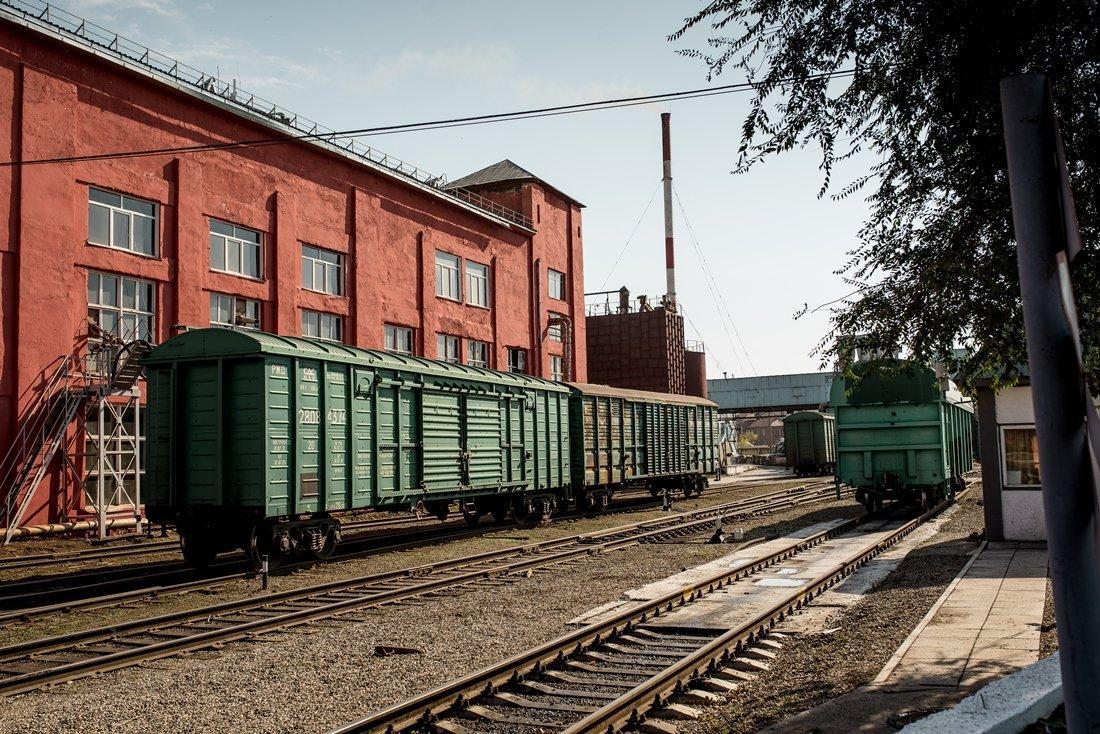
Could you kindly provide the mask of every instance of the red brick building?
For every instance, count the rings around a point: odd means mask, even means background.
[[[0,457],[41,402],[64,355],[81,355],[111,335],[162,342],[181,327],[226,324],[284,334],[318,336],[365,348],[387,348],[560,379],[585,380],[581,205],[508,160],[450,184],[347,139],[328,137],[311,121],[58,11],[42,18],[5,6],[0,13],[0,161],[0,192]],[[84,445],[81,408],[19,523],[24,525],[77,519],[89,511],[87,484],[77,490],[64,479],[66,471],[89,474],[87,456],[64,469],[63,453]],[[14,491],[12,461],[0,466],[0,501]],[[166,151],[133,156],[93,157],[123,151]],[[118,416],[123,430],[138,433],[132,417]],[[274,140],[280,142],[237,146],[231,143]]]

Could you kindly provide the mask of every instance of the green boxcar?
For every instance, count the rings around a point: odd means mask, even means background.
[[[667,488],[682,487],[686,495],[700,494],[706,485],[706,477],[718,469],[716,404],[703,398],[615,388],[603,385],[572,383],[573,395],[571,406],[571,432],[574,438],[572,481],[582,505],[592,508],[605,506],[615,488],[646,485],[655,495]]]
[[[834,416],[818,411],[799,411],[788,415],[783,419],[786,460],[787,464],[797,476],[822,475],[832,475],[836,467],[836,444],[835,421]]]
[[[880,370],[867,363],[858,364],[852,369],[855,379],[850,382],[843,377],[836,378],[831,388],[831,403],[836,419],[838,481],[856,488],[857,499],[871,508],[881,506],[884,500],[919,500],[926,506],[948,496],[961,487],[963,474],[973,467],[972,406],[948,380],[942,386],[931,368],[910,362],[898,362]]]
[[[461,499],[469,518],[483,511],[524,513],[570,500],[569,387],[552,381],[309,339],[225,329],[191,330],[162,344],[146,358],[148,382],[146,501],[150,520],[178,523],[186,555],[198,564],[208,561],[213,554],[236,546],[276,558],[295,549],[326,556],[339,539],[339,526],[332,513],[361,508],[405,508],[422,502],[428,510],[444,515],[453,499]]]

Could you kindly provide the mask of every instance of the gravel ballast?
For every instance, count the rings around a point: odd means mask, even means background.
[[[257,640],[152,663],[4,701],[5,721],[13,732],[141,732],[169,728],[173,731],[323,731],[563,634],[565,622],[593,607],[618,598],[625,591],[729,553],[731,546],[713,546],[697,540],[636,546],[525,576],[505,586],[480,586],[360,613],[363,623],[324,622]],[[746,537],[778,535],[817,522],[859,514],[861,507],[850,501],[805,507],[741,522]],[[443,551],[437,547],[363,560],[364,564],[391,568],[425,562]],[[543,534],[569,534],[593,528],[577,526],[599,518],[555,530],[555,526],[524,531],[501,531],[495,543],[539,540]],[[420,654],[375,657],[376,644],[420,649]],[[460,549],[449,544],[451,555],[479,550],[463,544]],[[689,503],[678,503],[676,510],[689,509]],[[604,526],[628,521],[621,516]],[[311,574],[310,583],[326,580]]]

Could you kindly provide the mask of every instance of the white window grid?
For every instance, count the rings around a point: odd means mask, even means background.
[[[210,322],[212,326],[220,326],[233,327],[257,330],[261,329],[260,308],[260,301],[221,293],[210,293]]]
[[[343,255],[316,247],[302,244],[302,287],[308,290],[334,295],[343,295],[344,291],[343,282]]]
[[[458,301],[462,301],[460,273],[460,261],[458,257],[447,253],[437,251],[435,257],[436,295],[445,298]]]
[[[527,374],[527,353],[525,349],[519,348],[508,348],[508,371],[513,373],[522,374]]]
[[[547,336],[550,341],[561,343],[563,340],[563,330],[562,326],[561,315],[551,312],[549,315],[547,331]]]
[[[564,361],[563,356],[551,355],[550,359],[551,379],[557,381],[562,381],[564,378]]]
[[[157,205],[151,202],[89,186],[88,243],[123,250],[150,257],[157,257]]]
[[[302,332],[304,336],[332,342],[342,342],[342,319],[339,315],[308,310],[302,310]]]
[[[209,220],[210,230],[210,269],[254,279],[261,279],[263,271],[262,264],[262,235],[257,231],[212,218]]]
[[[467,364],[471,366],[485,368],[489,368],[489,362],[488,358],[489,352],[489,346],[486,342],[474,340],[470,340],[467,344]]]
[[[460,363],[459,342],[459,338],[455,336],[443,334],[437,334],[437,355],[439,360],[454,363]]]
[[[120,477],[122,481],[121,491],[132,503],[137,475],[144,477],[146,463],[146,423],[142,420],[139,433],[136,437],[137,450],[141,458],[139,470],[134,461],[135,425],[135,408],[108,404],[104,414],[104,476],[108,482]],[[85,417],[85,455],[91,459],[85,464],[85,502],[94,505],[100,476],[98,459],[99,431],[98,408],[91,408]]]
[[[489,308],[489,266],[471,261],[466,261],[466,302],[470,305]]]
[[[565,274],[559,271],[552,269],[548,269],[548,284],[549,298],[557,300],[565,300]]]
[[[152,341],[155,333],[155,286],[153,282],[105,273],[90,271],[88,275],[88,319],[103,331],[125,341],[137,339]]]
[[[392,352],[410,355],[414,355],[414,333],[412,328],[394,325],[385,325],[384,333],[385,343],[385,349]]]
[[[1003,487],[1022,488],[1041,488],[1041,483],[1031,483],[1009,482],[1006,449],[1006,439],[1005,435],[1006,431],[1019,430],[1035,430],[1035,424],[1011,424],[999,426],[999,449],[1002,474],[1001,478]]]

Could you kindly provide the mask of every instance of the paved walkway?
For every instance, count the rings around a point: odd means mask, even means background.
[[[991,543],[975,556],[950,585],[871,685],[866,686],[764,730],[770,734],[865,732],[893,732],[910,717],[951,706],[987,682],[1002,677],[1037,661],[1047,585],[1047,555],[1044,543]]]
[[[999,543],[988,545],[971,563],[961,578],[956,579],[875,680],[876,685],[892,686],[896,689],[931,686],[974,687],[1016,671],[1038,660],[1047,582],[1046,546],[1031,544]]]

